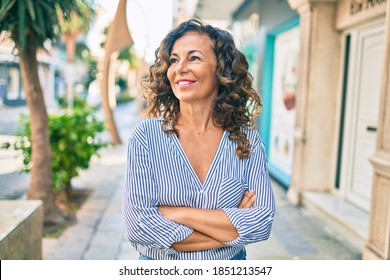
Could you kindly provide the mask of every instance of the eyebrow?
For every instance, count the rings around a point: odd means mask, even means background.
[[[190,55],[194,53],[199,53],[203,55],[204,56],[206,55],[202,52],[198,50],[189,50],[188,53]],[[180,56],[176,53],[171,53],[171,57],[172,55],[176,56]]]

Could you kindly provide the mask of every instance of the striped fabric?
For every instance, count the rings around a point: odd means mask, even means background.
[[[274,199],[268,174],[263,143],[257,131],[250,128],[243,129],[252,144],[252,153],[250,159],[239,159],[235,154],[236,144],[228,138],[228,131],[224,133],[209,171],[203,185],[199,180],[182,149],[177,137],[173,135],[166,135],[161,129],[162,119],[148,119],[139,123],[131,133],[128,146],[127,165],[124,184],[123,207],[127,237],[134,247],[141,253],[153,259],[214,260],[232,259],[246,244],[266,240],[269,236],[274,215]],[[202,251],[186,252],[180,252],[170,248],[172,244],[183,240],[189,236],[193,230],[186,226],[175,223],[163,217],[157,210],[158,205],[181,206],[208,209],[222,209],[239,232],[239,238],[226,243],[227,247]],[[242,209],[237,208],[245,192],[254,189],[257,197],[256,201],[252,208]]]

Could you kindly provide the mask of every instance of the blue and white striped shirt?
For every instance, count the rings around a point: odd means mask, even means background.
[[[143,120],[135,128],[132,132],[129,140],[123,199],[123,208],[128,239],[139,252],[153,259],[184,260],[220,260],[230,259],[234,256],[247,244],[268,239],[274,216],[274,199],[267,168],[264,146],[257,131],[250,128],[243,128],[252,145],[251,158],[240,159],[235,155],[236,143],[228,139],[228,132],[225,131],[203,185],[190,164],[182,148],[178,139],[175,134],[167,135],[161,129],[162,118]],[[163,217],[156,208],[160,205],[175,206],[182,206],[207,209],[222,209],[239,232],[239,238],[225,243],[227,247],[201,251],[181,252],[173,249],[171,244],[184,240],[193,232],[191,228],[171,221]],[[241,209],[237,208],[245,192],[254,189],[257,198],[255,204],[251,208]]]

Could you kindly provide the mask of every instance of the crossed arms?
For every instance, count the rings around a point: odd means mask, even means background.
[[[137,141],[131,140],[129,144],[127,170],[125,180],[123,207],[128,240],[148,248],[166,251],[196,251],[231,246],[243,246],[247,244],[267,239],[269,236],[274,215],[274,201],[269,177],[264,166],[265,162],[264,151],[260,145],[253,149],[251,157],[251,163],[245,167],[247,185],[251,191],[243,195],[241,199],[237,196],[238,206],[232,206],[229,200],[222,199],[216,210],[160,205],[158,190],[155,185],[153,172],[147,150]],[[232,195],[240,183],[236,181],[237,185],[230,181],[230,190],[224,195]]]
[[[185,207],[159,206],[158,209],[161,214],[166,218],[176,223],[184,225],[194,230],[186,239],[172,244],[172,248],[178,251],[194,251],[218,248],[226,246],[224,242],[232,241],[238,237],[238,232],[229,219],[223,210],[214,210]],[[246,193],[245,194],[238,208],[250,208],[254,203],[256,199],[256,196],[253,190]]]

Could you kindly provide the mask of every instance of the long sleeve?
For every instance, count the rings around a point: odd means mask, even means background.
[[[242,246],[251,243],[268,239],[270,234],[275,212],[274,198],[267,167],[267,162],[263,144],[260,140],[253,149],[245,170],[245,177],[249,190],[254,190],[257,197],[255,204],[250,208],[243,209],[235,208],[225,208],[223,209],[231,222],[235,226],[238,231],[239,235],[235,240],[224,243],[229,246]]]
[[[146,247],[162,250],[168,253],[175,253],[176,251],[170,247],[172,244],[183,240],[191,234],[193,230],[185,226],[170,221],[164,218],[158,211],[157,187],[154,182],[150,159],[149,158],[146,144],[138,141],[134,138],[130,138],[128,146],[127,165],[125,176],[123,200],[123,209],[124,213],[127,236],[130,242],[141,244]]]
[[[161,128],[163,118],[146,119],[139,123],[132,132],[128,145],[127,164],[124,183],[123,202],[123,213],[127,236],[132,246],[141,253],[153,259],[186,260],[204,259],[205,260],[230,259],[240,252],[245,244],[267,239],[269,235],[274,213],[273,197],[266,166],[266,160],[260,136],[257,131],[249,128],[243,128],[253,146],[251,157],[246,159],[239,159],[235,153],[237,147],[236,142],[229,139],[229,132],[225,131],[208,173],[206,180],[202,183],[196,175],[184,152],[176,135],[164,133]],[[224,210],[227,216],[240,233],[238,239],[225,243],[229,246],[214,249],[195,251],[178,251],[173,249],[172,245],[186,239],[195,231],[191,228],[166,219],[158,210],[160,206],[172,206]],[[247,189],[254,189],[257,196],[257,201],[251,209],[236,209]]]

